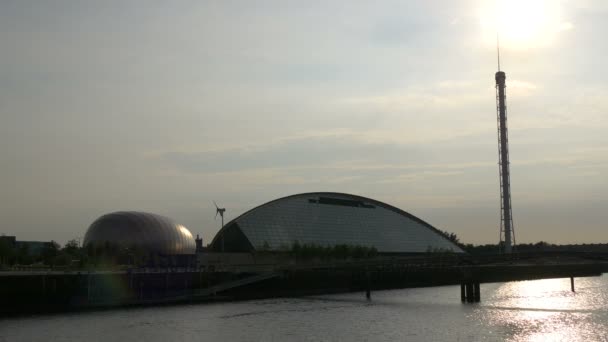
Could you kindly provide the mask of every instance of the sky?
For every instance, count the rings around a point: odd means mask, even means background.
[[[513,212],[516,242],[608,243],[607,217],[608,189],[608,89],[605,57],[608,53],[608,5],[604,0],[550,1],[537,0],[500,2],[487,0],[435,1],[243,1],[44,1],[2,0],[0,8],[0,234],[16,235],[18,240],[54,240],[60,243],[83,237],[90,223],[103,214],[120,210],[141,210],[168,216],[209,242],[221,226],[212,201],[226,208],[227,221],[269,200],[297,193],[320,191],[344,192],[377,199],[410,212],[442,230],[456,233],[464,243],[496,243],[499,238],[500,210],[494,73],[497,69],[496,30],[501,34],[501,69],[507,73],[507,100]]]

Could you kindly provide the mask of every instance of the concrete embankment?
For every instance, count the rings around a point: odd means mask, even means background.
[[[239,275],[221,272],[205,272],[171,271],[167,270],[160,272],[149,271],[143,272],[15,272],[0,274],[0,314],[31,313],[59,311],[106,307],[168,303],[189,300],[194,289],[205,288],[229,280]]]
[[[452,285],[456,285],[472,281],[479,283],[504,282],[541,279],[598,276],[608,271],[608,264],[567,264],[563,265],[507,265],[485,266],[443,267],[430,266],[426,267],[391,267],[360,269],[362,268],[312,269],[305,269],[284,271],[281,276],[244,287],[235,288],[225,293],[231,297],[241,299],[320,294],[328,293],[362,291],[362,295],[368,289],[372,291],[390,289]],[[455,301],[459,294],[455,292]]]
[[[198,302],[216,300],[233,300],[357,291],[433,286],[459,284],[469,281],[480,283],[554,278],[595,276],[608,271],[608,265],[604,263],[585,263],[542,265],[501,265],[467,266],[364,264],[353,265],[344,264],[330,267],[295,267],[255,273],[249,272],[209,272],[189,270],[172,271],[88,272],[0,272],[0,314],[5,315],[140,305],[150,305],[185,302]],[[454,300],[458,300],[457,292]]]

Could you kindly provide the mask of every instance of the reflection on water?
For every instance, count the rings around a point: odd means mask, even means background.
[[[600,278],[575,278],[575,287],[577,292],[572,292],[570,288],[570,279],[550,279],[544,280],[501,284],[493,293],[488,304],[478,310],[477,314],[490,325],[504,328],[508,334],[507,339],[514,341],[591,341],[608,339],[608,334],[605,330],[608,323],[608,315],[606,309],[608,302],[606,295],[606,280],[604,276]]]
[[[71,314],[52,315],[0,320],[0,341],[106,341],[111,340],[180,341],[223,340],[232,341],[477,341],[608,341],[608,277],[576,278],[576,293],[570,292],[570,279],[547,280],[481,285],[482,302],[475,304],[460,304],[460,286],[372,292],[372,301],[366,301],[364,293],[356,293],[298,298],[273,299],[242,302],[156,307]]]

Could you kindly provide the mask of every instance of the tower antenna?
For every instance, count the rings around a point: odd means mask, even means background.
[[[497,28],[496,37],[497,55],[497,56],[498,71],[500,71],[500,56],[499,39],[499,32]]]

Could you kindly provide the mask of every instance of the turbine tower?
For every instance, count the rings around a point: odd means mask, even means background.
[[[220,215],[221,219],[221,228],[223,228],[224,224],[224,212],[227,210],[224,208],[220,208],[214,200],[213,202],[216,208],[216,213],[214,219],[216,219],[218,214]]]
[[[216,213],[214,219],[217,219],[217,215],[219,214],[221,218],[221,224],[220,231],[224,226],[224,212],[227,210],[224,208],[220,208],[214,200],[213,202],[216,208]],[[222,234],[221,237],[221,251],[224,252],[224,234]]]
[[[499,246],[500,251],[506,254],[512,253],[515,237],[512,217],[511,204],[510,181],[510,173],[508,143],[507,118],[506,101],[506,73],[500,70],[500,54],[498,42],[498,36],[497,39],[498,70],[495,75],[496,88],[498,138],[499,166],[501,206],[500,241]]]

